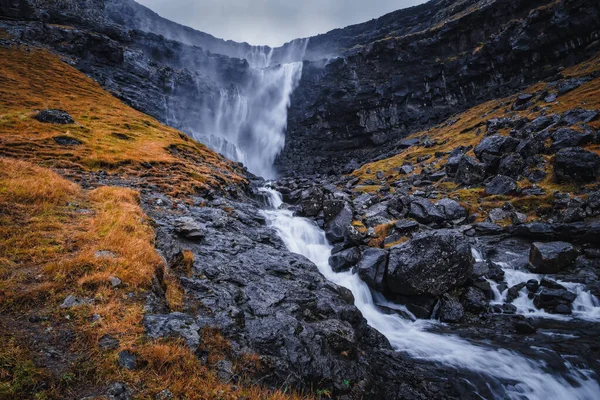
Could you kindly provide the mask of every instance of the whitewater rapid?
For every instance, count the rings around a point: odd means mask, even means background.
[[[262,189],[269,199],[270,209],[263,211],[269,225],[276,230],[290,251],[304,256],[313,262],[327,279],[352,291],[356,305],[370,326],[385,335],[395,350],[405,353],[413,358],[426,360],[462,370],[468,370],[482,375],[488,383],[488,389],[496,399],[564,400],[568,399],[579,400],[600,399],[600,385],[595,379],[595,374],[589,370],[575,368],[563,357],[565,368],[568,372],[565,376],[554,373],[544,362],[528,359],[514,352],[473,343],[455,336],[432,333],[426,330],[433,322],[424,320],[414,321],[395,315],[382,313],[374,302],[370,289],[357,275],[351,272],[334,273],[328,263],[332,248],[325,237],[325,233],[311,221],[294,216],[292,211],[281,209],[283,202],[280,194],[269,188]]]

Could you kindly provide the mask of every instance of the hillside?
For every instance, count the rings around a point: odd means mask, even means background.
[[[205,365],[179,340],[150,340],[144,338],[142,319],[149,295],[159,296],[154,300],[173,310],[182,309],[183,293],[180,284],[156,250],[153,223],[140,207],[141,192],[161,193],[184,200],[190,195],[237,185],[242,191],[246,181],[242,170],[182,134],[124,105],[82,74],[45,50],[32,48],[0,47],[0,295],[0,398],[65,399],[107,394],[121,399],[123,390],[135,389],[138,396],[151,397],[168,388],[174,395],[189,398],[290,398],[282,394],[270,393],[253,385],[233,385],[219,382],[216,370]],[[214,332],[206,331],[203,346],[212,366],[229,353],[228,343]],[[64,125],[39,122],[34,118],[39,111],[54,108],[66,109],[76,122]],[[250,372],[259,364],[253,355],[238,359],[235,368]],[[121,367],[123,356],[136,354],[139,367],[130,371]]]

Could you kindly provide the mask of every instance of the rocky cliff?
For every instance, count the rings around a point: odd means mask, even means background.
[[[277,164],[285,175],[327,170],[333,166],[338,171],[354,157],[359,163],[395,148],[404,137],[418,129],[436,124],[451,115],[487,100],[510,94],[531,83],[554,75],[563,68],[585,59],[598,49],[600,17],[598,4],[590,1],[496,1],[470,2],[433,2],[394,15],[407,25],[396,31],[394,26],[379,22],[386,37],[379,31],[364,38],[359,35],[354,48],[341,51],[341,56],[327,62],[306,63],[301,83],[292,100],[286,146]],[[310,40],[312,45],[322,48],[329,37],[340,48],[347,47],[352,43],[343,30]],[[348,33],[358,30],[350,27]]]

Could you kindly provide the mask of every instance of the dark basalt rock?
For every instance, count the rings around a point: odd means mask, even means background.
[[[473,158],[468,156],[463,156],[460,161],[457,170],[455,177],[455,182],[466,185],[475,185],[480,183],[484,180],[486,173],[486,165],[477,161]]]
[[[357,247],[353,247],[332,255],[329,260],[329,264],[334,272],[342,272],[348,270],[354,266],[361,259],[361,255],[360,251]]]
[[[570,314],[572,308],[571,304],[573,303],[577,296],[575,293],[562,289],[550,289],[545,287],[537,294],[536,294],[533,300],[536,307],[546,310],[547,312],[563,314]]]
[[[343,209],[330,221],[326,225],[325,231],[328,240],[333,243],[338,243],[348,241],[352,236],[355,237],[359,233],[352,227],[353,213],[350,207],[346,203]],[[355,245],[361,244],[359,240]]]
[[[388,258],[388,252],[382,249],[368,248],[363,251],[361,259],[356,268],[360,278],[372,288],[378,291],[382,291],[385,289],[384,284]]]
[[[515,193],[517,189],[517,183],[511,178],[506,176],[500,175],[496,175],[490,182],[486,184],[485,189],[486,194],[491,195],[510,195]]]
[[[559,129],[552,133],[551,136],[553,143],[550,149],[554,152],[567,148],[572,147],[582,146],[591,143],[593,139],[594,135],[590,132],[581,132],[566,128],[562,128],[564,129]]]
[[[517,153],[513,153],[508,155],[501,159],[498,171],[499,175],[504,175],[515,179],[519,177],[525,167],[525,162],[521,155]]]
[[[458,221],[466,219],[468,215],[467,210],[456,201],[451,199],[446,198],[442,199],[435,203],[435,206],[442,211],[446,219],[450,221]]]
[[[411,203],[410,208],[409,217],[413,218],[418,221],[424,224],[437,223],[441,223],[445,221],[446,217],[442,211],[431,203],[428,199],[414,199]]]
[[[592,182],[598,179],[600,175],[600,157],[595,153],[576,147],[561,149],[556,155],[554,161],[554,170],[556,178],[559,182]]]
[[[50,110],[43,110],[38,113],[34,118],[39,121],[44,123],[59,124],[74,124],[75,122],[73,118],[65,111],[61,110],[54,109]]]
[[[519,145],[519,141],[509,136],[503,136],[495,135],[484,138],[474,149],[475,155],[482,161],[488,164],[498,164],[500,158],[505,155],[511,153],[516,150],[517,146]]]
[[[487,297],[483,291],[477,288],[469,286],[461,298],[462,302],[466,310],[476,313],[481,312],[486,310],[488,305]]]
[[[386,280],[387,288],[393,293],[404,295],[430,295],[435,296],[443,294],[452,288],[463,284],[473,273],[473,261],[470,247],[464,236],[456,231],[448,230],[435,230],[437,231],[419,233],[414,235],[413,239],[408,242],[392,248],[389,259]]]
[[[203,239],[205,235],[206,229],[204,225],[196,221],[190,217],[181,217],[175,221],[174,225],[174,229],[176,233],[185,238],[191,240],[198,241]]]
[[[464,308],[462,304],[454,297],[448,295],[444,295],[441,301],[440,312],[439,317],[441,322],[455,323],[460,321],[464,315]]]
[[[578,252],[571,243],[561,242],[557,242],[543,243],[537,242],[532,244],[529,261],[530,261],[530,268],[533,272],[540,273],[557,273],[572,266],[578,256]]]

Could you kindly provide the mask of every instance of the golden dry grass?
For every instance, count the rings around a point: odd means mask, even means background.
[[[154,184],[173,195],[190,194],[209,187],[215,188],[245,182],[236,167],[220,156],[176,130],[165,126],[148,116],[130,108],[105,91],[95,82],[45,50],[35,49],[28,52],[19,48],[0,47],[0,152],[0,156],[5,156],[31,160],[35,163],[76,172],[105,170],[114,175],[125,178],[143,177],[145,183]],[[32,118],[39,110],[55,108],[67,111],[77,122],[72,125],[59,125],[43,124]],[[63,147],[53,141],[56,136],[67,136],[81,141],[83,145]]]
[[[266,390],[251,384],[233,385],[219,380],[209,366],[223,357],[234,357],[229,344],[215,331],[205,332],[203,344],[210,355],[208,367],[203,365],[186,345],[176,340],[151,341],[145,338],[142,323],[146,292],[151,289],[154,280],[162,281],[172,308],[181,307],[183,294],[176,279],[165,274],[165,267],[154,247],[154,233],[139,205],[138,193],[130,189],[107,187],[86,191],[49,170],[23,161],[0,158],[0,309],[5,323],[0,322],[0,396],[18,396],[61,399],[68,393],[76,393],[79,387],[92,386],[102,387],[112,381],[123,381],[133,388],[139,398],[151,398],[167,387],[179,398],[194,399],[279,399],[300,397]],[[68,381],[53,375],[53,371],[36,363],[37,356],[30,342],[16,338],[28,336],[7,321],[32,313],[48,315],[50,325],[67,327],[77,333],[77,341],[63,350],[79,356],[78,360],[67,373]],[[116,362],[118,351],[125,349],[135,352],[143,363],[143,367],[133,371],[123,371]],[[256,356],[249,355],[236,359],[234,366],[237,372],[249,378],[261,368]],[[93,300],[93,304],[66,310],[57,307],[70,294]],[[98,346],[98,340],[108,333],[120,341],[119,349],[103,352]],[[113,288],[108,280],[111,275],[123,280],[121,287]],[[193,261],[191,254],[185,251],[182,263],[189,267]],[[98,256],[98,251],[109,252],[110,256]],[[93,314],[102,317],[91,324]]]

